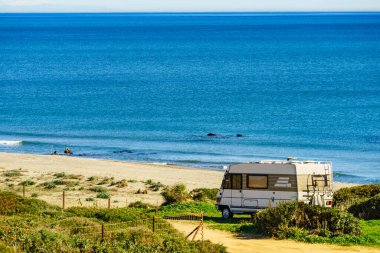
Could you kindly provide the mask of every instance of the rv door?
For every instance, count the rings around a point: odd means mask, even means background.
[[[229,205],[233,208],[238,207],[242,207],[242,175],[240,174],[230,174],[231,190],[231,205]]]

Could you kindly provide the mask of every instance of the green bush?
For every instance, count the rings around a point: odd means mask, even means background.
[[[319,206],[314,206],[298,202],[290,202],[286,203],[283,203],[276,207],[269,208],[265,210],[257,212],[254,218],[254,223],[259,232],[263,232],[264,234],[281,238],[285,238],[293,236],[295,232],[303,234],[312,234],[327,237],[346,235],[361,235],[361,229],[359,220],[350,213],[333,208],[326,208]]]
[[[352,205],[347,210],[355,216],[359,218],[368,220],[369,219],[380,219],[380,194],[378,194],[373,197],[363,201],[357,203]]]
[[[133,202],[128,205],[128,207],[133,208],[144,208],[144,209],[148,208],[152,208],[154,206],[148,203],[146,203],[139,201],[135,201],[137,202]]]
[[[57,178],[61,178],[65,177],[65,173],[63,172],[59,173],[56,173],[52,175]]]
[[[164,197],[165,201],[165,205],[173,203],[177,203],[186,202],[190,197],[189,193],[188,193],[185,185],[183,184],[175,184],[175,185],[168,187],[165,188],[161,194]]]
[[[36,214],[42,211],[49,209],[58,209],[55,207],[51,207],[43,201],[35,199],[24,198],[20,196],[13,193],[4,191],[0,191],[0,215],[11,215],[21,213],[27,213]]]
[[[56,184],[55,184],[52,182],[46,182],[43,184],[45,189],[52,189],[56,188]]]
[[[35,182],[30,180],[27,180],[20,182],[19,186],[20,185],[31,186],[35,184]]]
[[[219,189],[217,188],[196,188],[191,191],[190,194],[191,195],[193,200],[201,201],[212,200],[212,201],[216,200],[216,196]]]
[[[107,192],[107,189],[104,187],[99,186],[96,186],[92,187],[88,190],[95,192],[101,193],[103,192]]]
[[[371,198],[380,193],[380,184],[373,184],[371,185],[364,185],[352,187],[342,188],[335,192],[334,195],[334,206],[343,209],[347,209],[352,205],[362,201],[365,199]]]
[[[99,198],[106,199],[110,198],[110,194],[106,192],[102,192],[98,193],[96,197]]]
[[[22,176],[22,173],[20,171],[12,170],[13,171],[8,171],[2,174],[6,177],[17,177]]]

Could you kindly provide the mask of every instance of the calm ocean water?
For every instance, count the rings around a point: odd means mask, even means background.
[[[253,13],[233,14],[0,14],[0,151],[47,154],[54,150],[62,153],[65,146],[70,146],[74,155],[110,159],[174,163],[218,170],[229,163],[271,159],[283,159],[291,155],[300,159],[327,160],[333,162],[336,181],[370,183],[380,183],[380,13],[318,14],[258,14]],[[5,140],[20,141],[19,145],[5,145]],[[216,137],[205,136],[210,132],[217,133]],[[244,137],[237,138],[238,133]]]

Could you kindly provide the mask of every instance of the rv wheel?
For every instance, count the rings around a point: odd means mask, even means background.
[[[228,207],[226,207],[222,209],[222,217],[226,219],[234,217],[233,216],[233,215],[230,211]]]

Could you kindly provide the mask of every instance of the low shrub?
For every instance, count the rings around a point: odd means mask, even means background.
[[[144,190],[138,189],[136,192],[136,194],[147,194],[148,192],[145,188]]]
[[[258,230],[264,234],[281,238],[291,237],[295,232],[303,234],[305,233],[328,237],[344,235],[361,235],[361,229],[359,220],[350,213],[333,208],[326,208],[319,206],[312,206],[304,203],[296,202],[289,202],[287,203],[283,203],[276,207],[269,208],[265,210],[257,212],[254,218],[254,223]]]
[[[368,220],[369,219],[380,219],[380,194],[378,194],[373,197],[363,201],[357,203],[352,205],[347,210],[355,216],[359,218]]]
[[[56,188],[56,184],[55,184],[51,182],[47,182],[45,183],[44,184],[44,188],[47,189],[52,189]]]
[[[165,187],[165,185],[160,182],[155,182],[154,180],[150,179],[149,179],[144,182],[146,186],[147,185],[148,185],[150,190],[155,191],[161,190],[160,189]]]
[[[19,186],[20,185],[30,186],[35,185],[35,182],[30,180],[27,180],[20,182]]]
[[[121,188],[127,187],[128,185],[128,184],[127,180],[123,179],[122,180],[115,182],[116,187]]]
[[[217,193],[219,189],[217,188],[196,188],[191,191],[190,194],[193,200],[201,201],[205,201],[210,200],[214,201],[216,198]]]
[[[63,172],[59,172],[61,173],[56,173],[52,175],[57,178],[61,178],[65,177],[66,174]]]
[[[58,208],[49,206],[46,202],[40,200],[27,198],[22,197],[13,193],[4,191],[0,191],[0,215],[10,215],[22,213],[36,214],[43,210],[52,209],[56,210]]]
[[[99,186],[95,186],[88,189],[91,191],[100,193],[103,192],[107,192],[107,189],[104,187]]]
[[[364,185],[352,187],[342,188],[335,192],[334,193],[334,206],[339,208],[342,209],[347,209],[352,205],[362,201],[365,199],[371,198],[380,193],[380,184],[373,184],[369,185]]]
[[[106,192],[102,192],[98,193],[96,197],[99,198],[106,199],[110,198],[110,194]]]
[[[8,171],[3,173],[4,176],[7,177],[17,177],[22,176],[22,173],[21,172],[16,170],[11,170],[13,171]]]
[[[164,197],[165,201],[165,205],[173,203],[177,203],[186,202],[190,197],[189,193],[188,193],[185,185],[183,184],[175,184],[175,185],[168,187],[165,188],[161,194]]]
[[[135,201],[137,202],[133,202],[128,205],[128,207],[133,208],[144,208],[144,209],[148,208],[152,208],[154,206],[148,203],[146,203],[139,201]]]

